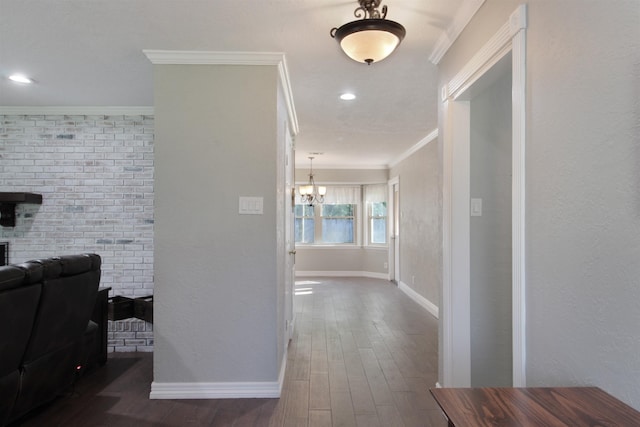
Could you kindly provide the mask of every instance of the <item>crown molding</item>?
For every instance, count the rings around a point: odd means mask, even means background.
[[[436,140],[438,136],[438,129],[436,128],[416,144],[403,153],[398,157],[387,165],[387,168],[390,169],[409,157],[420,149],[425,146],[432,141]]]
[[[0,114],[5,115],[110,115],[154,115],[154,108],[146,106],[0,106]]]
[[[429,59],[433,64],[437,65],[468,24],[480,7],[484,4],[485,0],[464,0],[463,3],[458,10],[450,26],[445,30],[441,34],[437,41]]]
[[[154,50],[144,49],[143,52],[152,64],[157,65],[270,65],[278,66],[278,72],[283,92],[289,119],[289,123],[290,133],[294,136],[298,134],[299,128],[291,87],[287,64],[285,54],[280,52],[232,52],[210,51],[185,51],[163,50]]]
[[[508,21],[502,25],[499,29],[471,59],[451,80],[442,91],[448,97],[455,99],[463,93],[481,76],[511,50],[512,40],[520,31],[527,28],[527,12],[526,5],[520,5],[510,16]]]

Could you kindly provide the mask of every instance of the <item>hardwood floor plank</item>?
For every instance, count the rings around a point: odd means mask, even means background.
[[[351,400],[351,396],[349,392],[331,392],[331,404],[332,422],[334,427],[356,427],[356,420]]]
[[[344,361],[338,361],[334,362],[329,362],[329,379],[330,391],[331,393],[342,392],[349,392],[349,387],[346,369]]]
[[[356,415],[363,414],[376,414],[376,409],[367,378],[363,377],[364,378],[349,378],[349,384],[353,410]]]
[[[332,418],[331,411],[327,410],[311,410],[309,418],[309,427],[332,427]]]
[[[369,349],[360,349],[360,354],[365,371],[371,390],[376,405],[390,405],[394,403],[390,388],[374,354],[373,350]]]
[[[310,382],[309,405],[310,410],[330,410],[331,408],[329,377],[328,373],[324,374],[311,374]]]
[[[292,418],[301,419],[307,419],[309,410],[309,381],[293,380],[288,389],[288,393],[286,405],[285,418],[288,419]]]
[[[382,426],[387,427],[405,427],[404,423],[400,414],[398,410],[395,405],[378,405],[377,408],[378,417]]]

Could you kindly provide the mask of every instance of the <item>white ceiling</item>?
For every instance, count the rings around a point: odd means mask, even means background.
[[[355,0],[0,0],[0,106],[153,106],[152,67],[142,49],[222,51],[285,52],[300,130],[296,140],[298,165],[306,165],[308,152],[324,152],[313,161],[315,167],[380,167],[389,164],[437,128],[437,68],[428,59],[445,29],[450,36],[456,14],[479,0],[382,0],[388,7],[387,18],[405,25],[408,34],[397,51],[385,60],[370,66],[354,62],[344,55],[329,34],[331,28],[356,19],[352,14],[358,5]],[[20,71],[36,80],[33,86],[16,85],[7,80],[7,75]],[[341,101],[338,96],[347,90],[358,95],[355,101]]]

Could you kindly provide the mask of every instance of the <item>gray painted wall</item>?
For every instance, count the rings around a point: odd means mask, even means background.
[[[277,68],[273,66],[155,65],[154,69],[156,126],[155,331],[154,382],[239,382],[277,381],[281,361],[276,344],[281,332],[277,330],[278,295],[276,254],[277,236]],[[264,196],[264,215],[238,215],[238,196]],[[251,118],[251,126],[246,126],[247,118]]]
[[[434,140],[390,170],[390,178],[399,177],[400,221],[400,280],[419,294],[439,307],[440,284],[442,280],[442,242],[441,219],[442,206],[441,189],[441,167],[439,162],[438,145]]]
[[[640,410],[640,342],[638,330],[640,323],[640,212],[640,97],[638,82],[640,78],[640,4],[637,0],[602,1],[562,0],[545,0],[528,3],[527,58],[526,243],[527,382],[529,386],[578,385],[596,385]],[[521,2],[513,0],[487,0],[440,64],[440,84],[446,83],[499,28]]]
[[[482,199],[482,215],[470,217],[470,286],[471,320],[471,387],[508,386],[512,385],[512,344],[511,285],[512,281],[511,242],[511,153],[511,120],[511,74],[502,75],[499,80],[470,101],[471,127],[470,131],[471,197]]]

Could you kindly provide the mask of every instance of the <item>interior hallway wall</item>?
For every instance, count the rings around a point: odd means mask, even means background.
[[[439,162],[438,144],[435,139],[390,169],[389,177],[399,177],[400,223],[400,285],[408,287],[437,307],[440,299],[440,284],[442,280],[442,227],[441,166]]]

